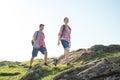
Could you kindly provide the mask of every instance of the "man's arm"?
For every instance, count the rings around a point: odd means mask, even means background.
[[[33,44],[34,44],[36,40],[37,32],[35,32],[32,38]]]
[[[33,39],[32,39],[35,44],[35,37],[33,35]]]
[[[46,47],[45,41],[43,41],[43,42],[43,47],[47,48]]]
[[[43,47],[47,48],[46,47],[45,40],[45,34],[43,32]]]
[[[35,32],[33,36],[33,39],[32,39],[35,44],[37,33],[38,32]]]

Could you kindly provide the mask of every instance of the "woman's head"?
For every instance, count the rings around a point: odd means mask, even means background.
[[[67,17],[64,18],[64,23],[67,24],[69,23],[69,18]]]

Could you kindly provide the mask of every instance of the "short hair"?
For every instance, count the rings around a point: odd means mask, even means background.
[[[69,21],[69,19],[70,18],[66,17],[65,16],[64,21],[67,20]]]
[[[39,27],[44,26],[44,24],[40,24]]]

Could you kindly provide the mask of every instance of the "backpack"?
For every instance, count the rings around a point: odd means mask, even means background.
[[[31,44],[34,45],[34,41],[32,40],[31,39]],[[39,31],[37,31],[36,38],[37,38]]]

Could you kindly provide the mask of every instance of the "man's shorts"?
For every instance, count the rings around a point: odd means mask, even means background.
[[[62,45],[64,49],[69,48],[70,48],[69,42],[65,40],[61,40]]]
[[[39,48],[38,49],[33,47],[32,56],[32,57],[36,57],[38,53],[39,50],[43,55],[46,51],[47,52],[46,48],[42,46]]]

